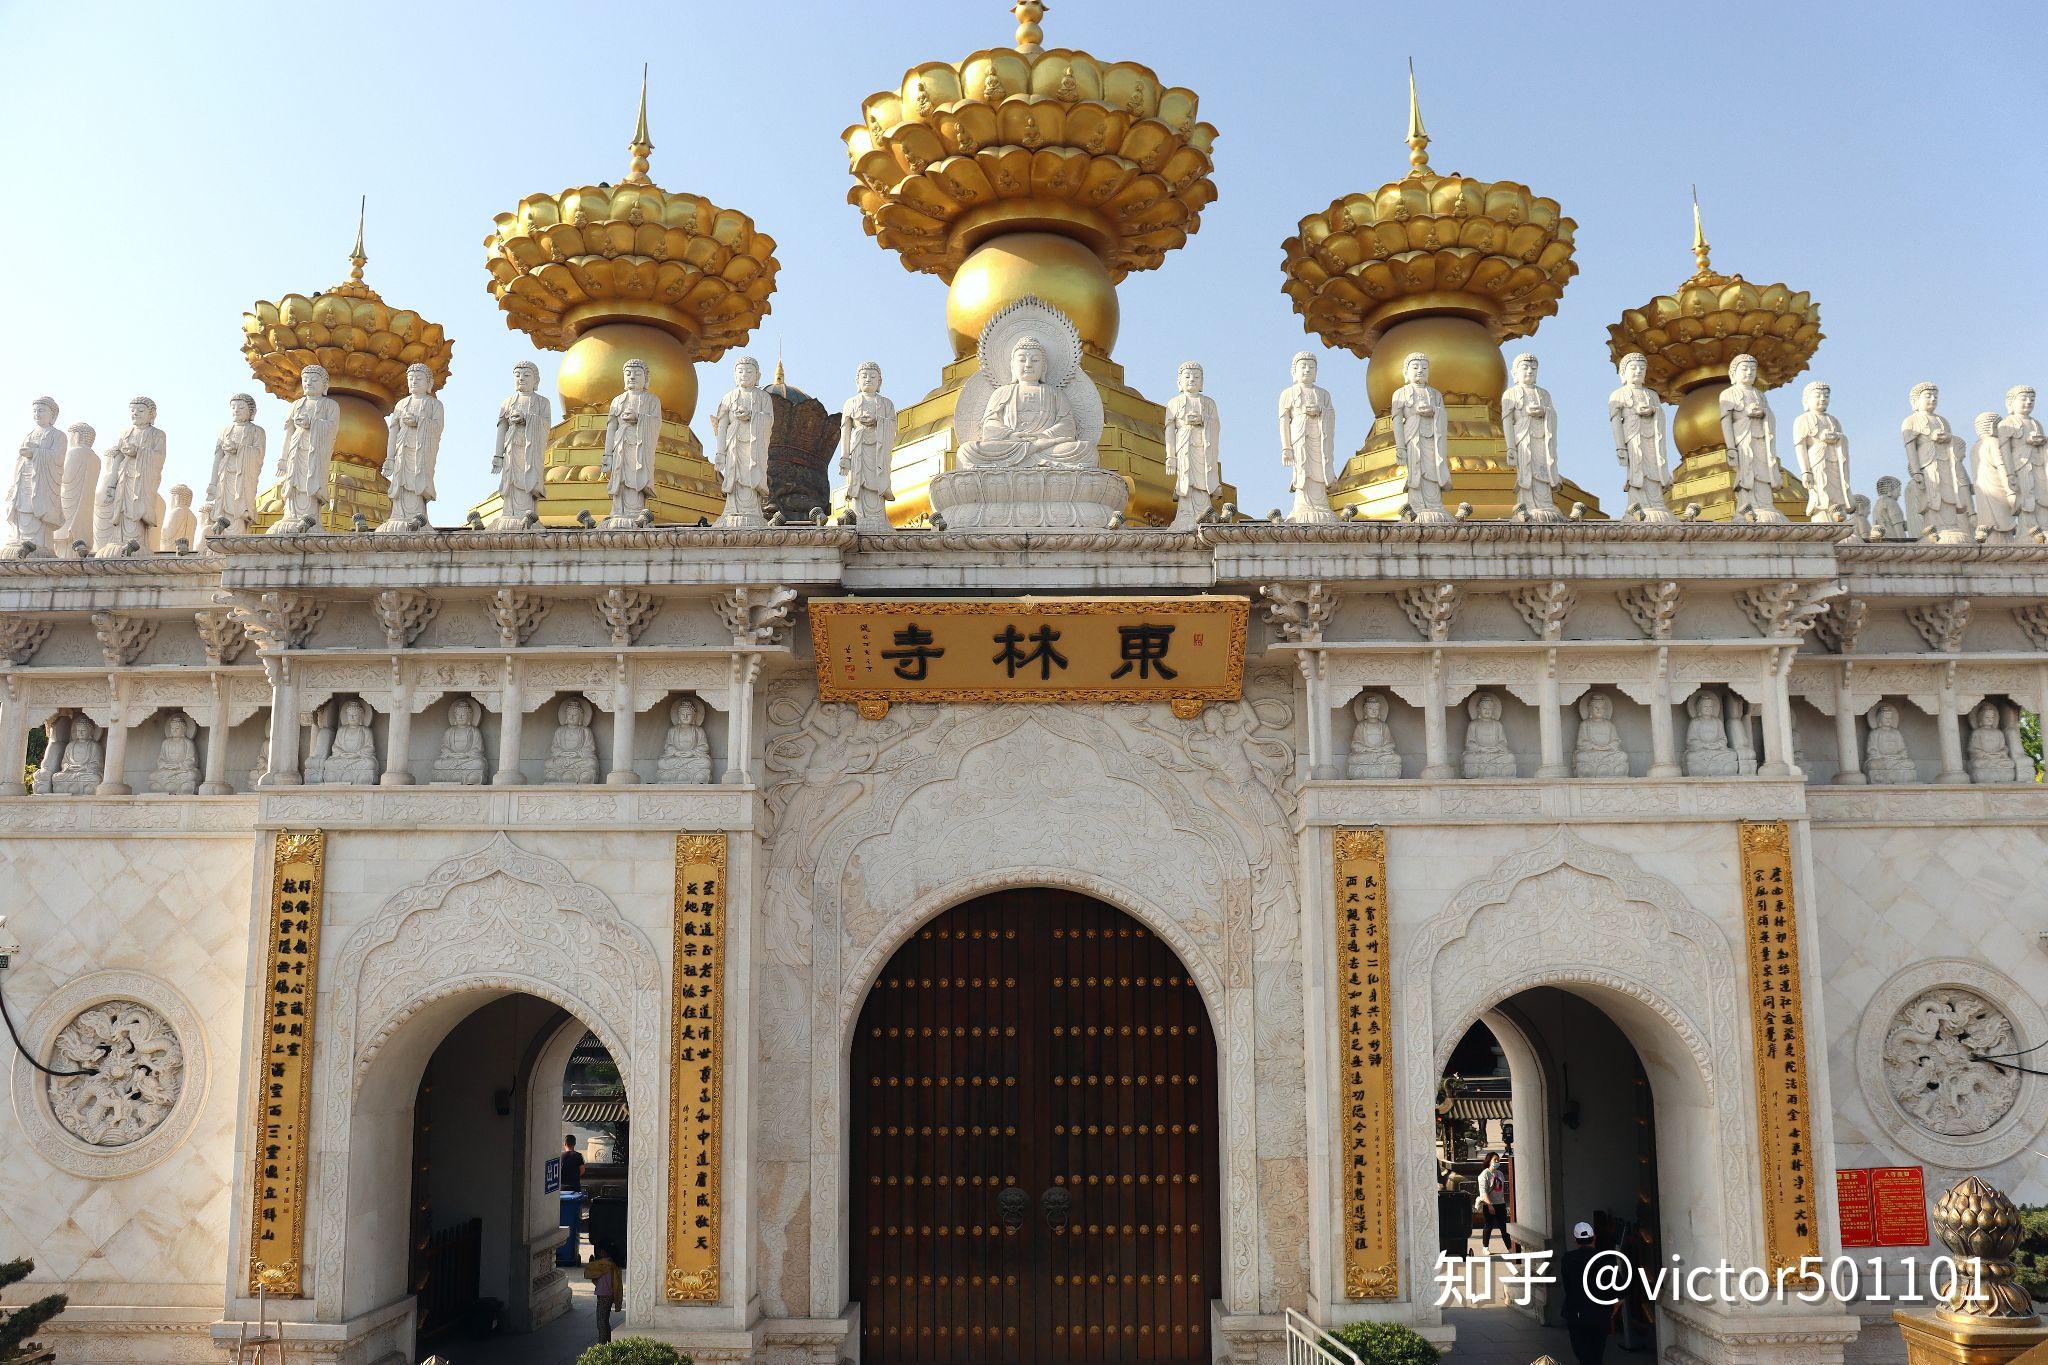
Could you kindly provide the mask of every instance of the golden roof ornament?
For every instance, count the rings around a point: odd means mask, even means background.
[[[1019,52],[1035,55],[1042,50],[1043,31],[1039,21],[1050,7],[1041,0],[1019,0],[1011,9],[1017,19],[1016,46]]]
[[[1394,452],[1390,413],[1406,356],[1418,352],[1429,358],[1429,383],[1444,394],[1449,416],[1453,491],[1484,517],[1505,517],[1518,505],[1498,409],[1508,378],[1500,344],[1530,335],[1557,310],[1565,285],[1576,274],[1574,224],[1556,202],[1515,181],[1489,181],[1433,169],[1412,58],[1409,63],[1405,174],[1371,192],[1349,194],[1300,219],[1297,233],[1282,242],[1283,289],[1307,330],[1328,345],[1370,359],[1366,387],[1376,418],[1364,445],[1330,487],[1332,503],[1375,518],[1401,515],[1407,500],[1404,468]],[[1564,484],[1558,497],[1593,504],[1581,489]]]
[[[449,378],[453,346],[440,325],[425,321],[415,312],[390,307],[364,279],[366,195],[359,207],[358,230],[348,258],[350,270],[344,282],[310,295],[287,293],[275,301],[257,301],[243,317],[243,353],[258,381],[273,395],[288,401],[299,397],[299,376],[306,366],[318,363],[327,369],[334,392],[358,394],[387,412],[406,391],[405,372],[413,362],[429,366],[437,391]]]
[[[636,185],[652,184],[649,174],[651,153],[654,147],[648,135],[647,103],[648,64],[644,63],[635,133],[629,149],[632,158],[629,171],[622,183]]]
[[[1680,403],[1685,393],[1701,383],[1726,376],[1727,365],[1737,354],[1749,353],[1758,360],[1758,386],[1766,390],[1784,385],[1806,368],[1823,337],[1818,307],[1807,293],[1783,284],[1755,285],[1737,274],[1724,274],[1713,270],[1696,190],[1693,199],[1693,251],[1697,270],[1670,294],[1657,296],[1609,327],[1610,355],[1615,362],[1635,351],[1648,360],[1647,384],[1669,403]]]

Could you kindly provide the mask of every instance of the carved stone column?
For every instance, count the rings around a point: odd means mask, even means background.
[[[125,684],[117,678],[114,683],[114,703],[106,730],[102,779],[95,789],[95,794],[105,796],[124,796],[132,794],[132,789],[124,780],[130,720],[127,709]]]
[[[22,680],[10,674],[0,681],[0,796],[21,796],[27,793],[23,780],[28,736],[26,690]]]
[[[762,666],[762,656],[757,653],[736,653],[731,656],[731,705],[726,766],[722,781],[728,784],[744,785],[751,782],[752,715],[754,706],[755,682]]]
[[[388,724],[386,765],[378,785],[390,787],[413,785],[414,778],[409,769],[410,733],[413,715],[413,691],[411,670],[403,661],[394,658],[392,664],[392,698]]]
[[[302,780],[299,769],[299,725],[295,682],[289,657],[280,655],[266,658],[264,662],[272,684],[272,695],[266,771],[261,784],[266,787],[300,785]]]
[[[1653,762],[1646,776],[1651,778],[1668,779],[1683,776],[1676,750],[1670,668],[1669,648],[1659,646],[1652,688],[1650,713],[1653,751]]]
[[[491,780],[492,785],[521,785],[526,780],[519,766],[522,728],[524,709],[520,674],[517,661],[508,656],[503,666],[498,764]]]
[[[1445,780],[1455,777],[1456,771],[1448,758],[1447,727],[1445,709],[1444,662],[1441,650],[1432,651],[1429,676],[1426,685],[1424,707],[1425,765],[1420,775],[1424,780]]]
[[[1839,766],[1833,784],[1855,786],[1868,784],[1868,777],[1862,770],[1852,686],[1854,664],[1845,661],[1837,676],[1835,703]]]
[[[1941,768],[1935,782],[1945,785],[1965,785],[1971,781],[1964,758],[1955,690],[1955,664],[1951,662],[1944,666],[1938,698],[1937,721]]]
[[[615,655],[613,730],[613,752],[612,769],[604,778],[607,785],[630,785],[639,782],[639,777],[633,766],[634,735],[636,718],[631,682],[631,665],[626,655]]]
[[[1795,775],[1790,759],[1790,716],[1788,676],[1794,650],[1781,646],[1770,653],[1770,673],[1762,717],[1764,761],[1758,771],[1760,777],[1783,777]]]
[[[1557,650],[1551,649],[1546,652],[1539,683],[1540,764],[1535,775],[1539,779],[1569,778],[1573,772],[1563,753],[1560,692],[1557,675]]]
[[[197,794],[209,796],[233,794],[233,787],[225,779],[230,722],[230,706],[232,690],[229,681],[216,672],[211,679],[214,704],[213,722],[207,728],[203,779]]]

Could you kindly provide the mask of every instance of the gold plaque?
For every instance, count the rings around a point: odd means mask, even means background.
[[[1336,830],[1334,837],[1336,987],[1342,1166],[1344,1296],[1352,1300],[1393,1298],[1399,1294],[1394,1123],[1385,831],[1376,827]]]
[[[265,1019],[259,1038],[248,1293],[266,1292],[275,1297],[303,1297],[302,1249],[310,1124],[309,1113],[324,862],[324,833],[279,831],[274,836],[273,871],[263,993]]]
[[[1741,859],[1765,1233],[1765,1257],[1767,1268],[1796,1267],[1802,1257],[1819,1255],[1818,1220],[1810,1093],[1807,1086],[1808,1040],[1803,1015],[1797,919],[1789,829],[1785,822],[1744,822],[1740,828]]]
[[[808,604],[822,700],[882,705],[915,702],[1174,702],[1177,715],[1198,713],[1201,703],[1236,700],[1241,697],[1249,602],[1235,597],[1024,598],[1000,600],[831,599]]]
[[[722,1131],[722,1031],[727,845],[725,834],[681,834],[677,836],[670,1038],[669,1226],[665,1292],[670,1301],[716,1303],[720,1298],[720,1223]]]

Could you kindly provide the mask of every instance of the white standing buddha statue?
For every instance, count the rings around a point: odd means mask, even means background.
[[[1670,473],[1666,426],[1661,398],[1646,383],[1648,360],[1637,352],[1623,357],[1616,367],[1621,384],[1610,394],[1607,407],[1615,454],[1623,469],[1626,506],[1624,515],[1651,522],[1667,522],[1674,519],[1668,505]]]
[[[1555,506],[1560,476],[1557,447],[1557,414],[1549,392],[1536,384],[1540,364],[1534,354],[1522,353],[1512,363],[1513,384],[1503,393],[1500,409],[1508,459],[1515,472],[1517,499],[1516,515],[1524,521],[1554,521],[1563,519]]]
[[[1395,390],[1390,403],[1391,422],[1397,455],[1405,469],[1409,512],[1417,522],[1443,522],[1452,519],[1445,505],[1445,496],[1452,478],[1447,445],[1447,424],[1443,395],[1429,384],[1430,364],[1427,354],[1417,351],[1407,356],[1403,364],[1404,384]]]
[[[1174,483],[1177,510],[1170,529],[1187,531],[1197,525],[1210,510],[1222,485],[1220,458],[1220,415],[1217,403],[1204,392],[1205,371],[1198,362],[1184,361],[1177,370],[1177,394],[1166,404],[1163,432],[1165,448],[1165,473]]]
[[[391,500],[390,516],[377,530],[391,532],[423,529],[427,525],[428,505],[436,496],[435,473],[446,416],[443,403],[433,392],[433,371],[429,366],[415,362],[406,371],[407,395],[396,404],[388,421],[386,456],[380,473],[388,481]]]
[[[1292,359],[1293,384],[1280,395],[1278,413],[1282,463],[1288,470],[1293,503],[1288,519],[1296,523],[1327,522],[1336,519],[1328,499],[1328,487],[1338,466],[1335,451],[1335,406],[1329,391],[1317,384],[1318,362],[1314,354],[1302,350]]]
[[[551,401],[538,391],[539,368],[530,361],[520,361],[513,367],[514,392],[501,402],[496,427],[492,472],[499,476],[500,509],[492,524],[492,530],[514,530],[524,528],[537,514],[537,505],[544,488],[546,444],[551,426]]]

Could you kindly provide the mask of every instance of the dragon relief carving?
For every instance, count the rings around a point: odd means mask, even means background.
[[[1824,646],[1836,654],[1848,654],[1853,652],[1868,615],[1868,603],[1865,599],[1850,597],[1833,601],[1825,612],[1814,620],[1814,633]]]
[[[1829,600],[1844,590],[1839,582],[1809,588],[1792,581],[1755,585],[1738,594],[1738,603],[1761,636],[1771,639],[1803,636],[1829,608]]]
[[[260,593],[229,592],[215,595],[216,603],[226,607],[248,636],[263,650],[291,650],[304,648],[328,606],[324,600],[303,594],[267,591]]]
[[[1923,1127],[1945,1137],[1968,1137],[1987,1132],[2008,1114],[2019,1100],[2022,1074],[1993,1060],[2016,1051],[2014,1024],[2002,1009],[1977,992],[1956,986],[1940,986],[1923,991],[1897,1010],[1884,1043],[1883,1066],[1887,1086],[1903,1111]]]
[[[184,1086],[184,1050],[176,1033],[158,1010],[125,998],[98,1004],[80,1013],[58,1035],[51,1050],[61,1069],[89,1074],[50,1076],[47,1096],[56,1121],[77,1139],[97,1147],[128,1147],[159,1128],[174,1110]]]

